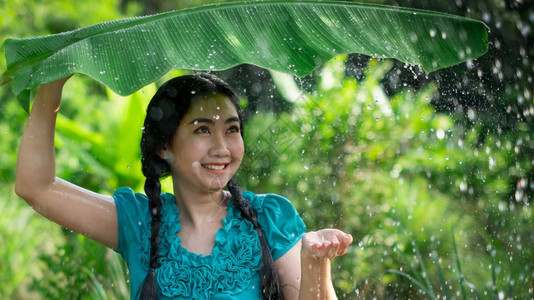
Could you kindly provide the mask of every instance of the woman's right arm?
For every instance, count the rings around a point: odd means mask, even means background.
[[[63,87],[68,78],[41,85],[38,91],[25,129],[21,141],[18,156],[16,173],[15,192],[40,214],[49,219],[71,230],[84,235],[106,246],[114,249],[118,248],[118,227],[116,207],[112,197],[95,193],[65,181],[55,176],[55,155],[54,138],[56,117],[59,109],[61,96]]]

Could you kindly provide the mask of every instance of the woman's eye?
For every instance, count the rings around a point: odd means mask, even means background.
[[[210,132],[208,128],[206,127],[200,127],[196,129],[195,132],[196,133],[205,134],[209,134]]]
[[[231,126],[227,131],[227,132],[232,133],[238,133],[240,131],[238,126]]]

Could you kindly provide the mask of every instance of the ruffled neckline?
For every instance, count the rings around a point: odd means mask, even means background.
[[[181,239],[176,233],[180,231],[179,210],[173,194],[162,194],[162,225],[160,229],[160,249],[159,267],[156,271],[156,276],[161,294],[170,298],[181,297],[199,299],[208,299],[217,293],[235,294],[247,287],[253,277],[260,269],[261,248],[257,234],[250,223],[242,218],[241,214],[231,200],[227,202],[227,214],[223,219],[223,225],[216,233],[214,245],[210,255],[197,254],[189,251],[181,245]],[[150,245],[150,222],[142,232],[139,258],[148,272],[148,268]]]
[[[175,251],[182,255],[186,255],[192,258],[198,257],[201,258],[208,258],[219,252],[221,237],[224,233],[224,228],[230,218],[234,218],[235,216],[234,211],[235,207],[232,201],[228,201],[226,208],[227,212],[226,216],[222,219],[223,224],[221,228],[219,228],[216,234],[215,241],[211,254],[207,255],[199,254],[190,251],[181,245],[181,238],[176,234],[181,231],[181,227],[179,217],[179,208],[176,203],[175,197],[171,194],[165,194],[164,208],[165,213],[162,213],[162,224],[168,224],[168,228],[164,229],[165,240],[175,247],[169,250]]]

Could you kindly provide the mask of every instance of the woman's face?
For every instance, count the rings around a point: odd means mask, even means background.
[[[228,182],[239,168],[244,154],[244,145],[240,130],[240,122],[236,108],[227,96],[220,94],[211,94],[193,99],[191,106],[178,127],[170,145],[160,154],[171,166],[174,183],[179,185],[180,189],[193,189],[200,192],[213,192],[220,191]]]

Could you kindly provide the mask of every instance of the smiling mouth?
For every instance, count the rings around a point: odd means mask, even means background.
[[[221,170],[225,169],[227,165],[226,164],[224,165],[219,165],[207,164],[203,164],[202,167],[212,170]]]

